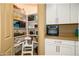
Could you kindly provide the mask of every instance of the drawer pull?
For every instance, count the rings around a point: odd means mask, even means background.
[[[60,46],[56,46],[56,52],[60,52]]]

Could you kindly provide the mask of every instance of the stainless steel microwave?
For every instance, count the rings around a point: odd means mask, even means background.
[[[46,28],[47,35],[55,36],[59,36],[59,25],[47,25]]]

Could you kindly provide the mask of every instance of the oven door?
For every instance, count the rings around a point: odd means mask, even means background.
[[[55,29],[51,30],[51,29],[47,31],[47,34],[50,35],[54,36],[58,36],[58,31]]]

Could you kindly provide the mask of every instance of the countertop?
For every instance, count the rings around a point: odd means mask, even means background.
[[[52,36],[46,35],[45,39],[46,38],[51,39],[57,39],[66,40],[77,41],[78,41],[78,37],[68,37],[56,36]]]

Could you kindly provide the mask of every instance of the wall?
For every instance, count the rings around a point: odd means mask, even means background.
[[[59,34],[60,32],[59,36],[68,37],[75,37],[75,33],[74,35],[75,30],[78,26],[78,24],[65,24],[67,25],[64,24],[62,25],[60,25],[59,28]]]

